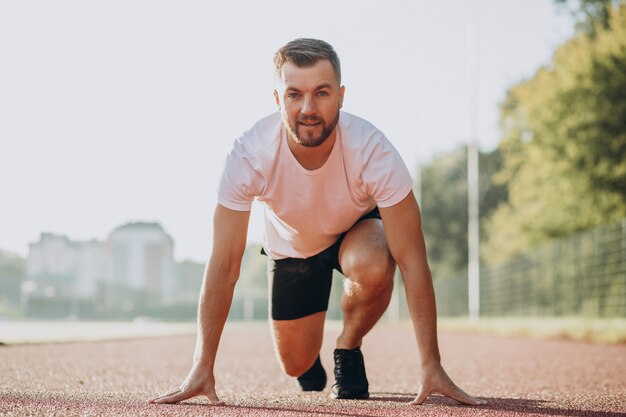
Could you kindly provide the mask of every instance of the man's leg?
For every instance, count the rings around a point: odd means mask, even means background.
[[[275,348],[278,359],[283,370],[287,375],[298,377],[307,371],[313,364],[319,354],[322,344],[324,323],[326,312],[318,312],[305,317],[292,320],[272,320],[272,330]]]
[[[332,280],[332,266],[325,264],[324,260],[329,258],[329,250],[310,258],[304,259],[289,258],[281,260],[268,260],[268,276],[270,281],[272,330],[276,354],[283,371],[288,375],[297,377],[303,391],[322,391],[328,378],[319,358],[319,353],[322,345],[324,324]]]
[[[388,250],[381,219],[369,218],[358,222],[346,235],[339,250],[339,263],[346,278],[342,298],[342,307],[344,318],[343,330],[337,341],[337,348],[334,352],[335,370],[335,381],[331,390],[331,397],[342,399],[361,399],[369,397],[369,385],[366,374],[363,356],[360,349],[364,337],[373,327],[385,311],[389,303],[393,286],[393,278],[395,270],[395,264]]]
[[[337,349],[352,349],[361,346],[363,337],[370,331],[385,311],[389,304],[393,287],[393,280],[395,269],[395,264],[388,248],[381,219],[366,219],[357,223],[346,235],[341,245],[339,253],[339,261],[346,279],[344,283],[344,291],[341,301],[344,319],[344,325],[343,330],[337,340]]]

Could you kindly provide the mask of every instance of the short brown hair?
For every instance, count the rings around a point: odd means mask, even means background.
[[[281,71],[285,63],[291,63],[299,67],[311,67],[321,60],[326,60],[330,61],[335,73],[338,83],[341,84],[341,74],[340,61],[335,51],[331,45],[324,41],[316,39],[306,38],[300,38],[289,42],[278,50],[274,56],[275,74],[277,78],[281,78]]]

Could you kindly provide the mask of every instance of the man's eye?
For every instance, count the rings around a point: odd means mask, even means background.
[[[300,97],[300,94],[298,93],[288,93],[287,96],[289,99],[296,99]]]
[[[318,96],[327,96],[329,95],[328,92],[324,91],[320,91],[316,94],[318,94]]]

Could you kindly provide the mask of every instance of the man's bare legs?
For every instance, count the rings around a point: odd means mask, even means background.
[[[360,346],[363,338],[372,328],[387,308],[391,295],[395,265],[388,249],[381,220],[376,219],[368,219],[358,222],[346,235],[339,250],[339,260],[346,278],[341,302],[344,318],[344,328],[337,341],[337,348],[350,349]],[[284,372],[291,376],[300,376],[312,366],[318,355],[322,345],[325,315],[324,311],[293,320],[272,320],[272,329],[277,357]]]
[[[339,261],[346,278],[341,302],[344,325],[343,330],[337,340],[337,349],[351,349],[361,346],[363,338],[373,327],[385,311],[389,304],[393,287],[393,280],[395,269],[395,264],[388,248],[381,219],[366,219],[356,224],[346,235],[339,250]]]
[[[323,338],[324,323],[326,312],[319,312],[304,317],[292,320],[272,320],[272,331],[274,338],[274,344],[277,356],[284,372],[288,375],[296,377],[301,375],[309,369],[315,361],[320,351]]]

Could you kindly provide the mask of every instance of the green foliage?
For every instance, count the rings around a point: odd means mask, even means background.
[[[429,264],[434,277],[444,277],[452,275],[460,269],[466,268],[467,262],[467,156],[466,147],[438,158],[422,168],[421,177],[422,181],[421,188],[422,201],[421,206],[423,221],[423,229],[428,249]]]
[[[496,210],[485,225],[489,239],[483,251],[489,261],[499,261],[548,240],[614,221],[626,216],[626,6],[610,13],[609,29],[599,30],[593,38],[582,33],[557,49],[550,66],[539,70],[534,77],[511,88],[501,110],[501,127],[504,135],[500,147],[504,158],[502,170],[494,177],[499,184],[508,184],[509,199]]]
[[[428,249],[429,264],[435,278],[445,278],[457,275],[467,268],[468,256],[467,235],[468,227],[467,146],[454,151],[437,158],[421,169],[421,184],[423,228]],[[493,173],[500,169],[501,157],[499,149],[492,152],[479,154],[480,177],[479,184],[480,218],[488,217],[501,201],[506,200],[506,186],[492,183]]]
[[[242,261],[239,280],[237,286],[242,289],[254,290],[258,292],[266,290],[268,286],[267,271],[267,257],[261,254],[261,246],[256,244],[251,244],[246,247]]]
[[[5,309],[15,308],[19,303],[21,292],[21,283],[25,280],[26,270],[25,260],[18,256],[10,254],[6,252],[0,251],[0,305],[5,306]]]
[[[267,287],[266,262],[267,257],[260,254],[261,246],[257,244],[251,244],[246,246],[242,260],[240,271],[240,276],[236,288],[240,288],[243,290],[265,290]],[[189,260],[178,262],[179,290],[185,292],[192,292],[197,295],[200,290],[204,276],[205,264]]]
[[[576,23],[576,30],[584,32],[591,36],[595,36],[596,32],[599,30],[608,28],[609,22],[609,10],[612,5],[617,7],[622,0],[554,0],[555,3],[569,10],[573,17]]]
[[[555,3],[567,8],[575,19],[577,30],[588,34],[594,37],[598,30],[608,29],[609,25],[609,11],[611,7],[617,8],[621,4],[625,4],[624,0],[555,0]]]
[[[203,281],[205,265],[191,260],[184,260],[177,264],[177,269],[179,285],[178,290],[182,292],[199,294],[200,289]]]

